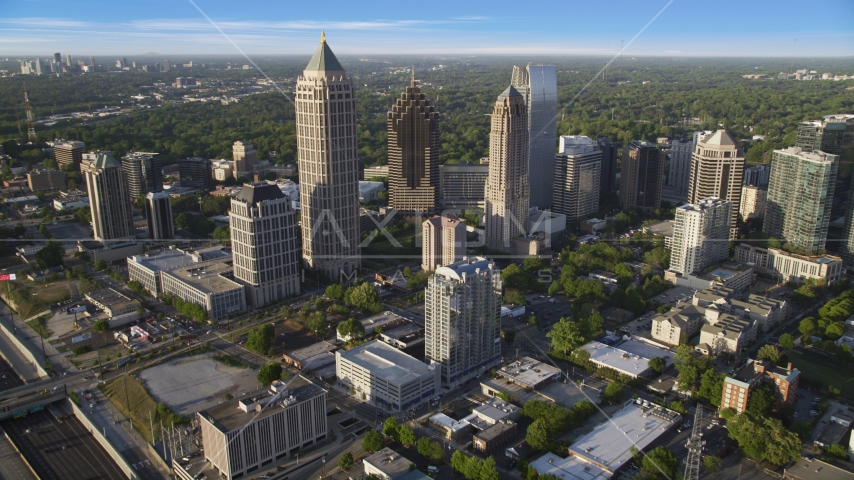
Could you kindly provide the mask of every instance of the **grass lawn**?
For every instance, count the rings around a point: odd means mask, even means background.
[[[125,417],[131,419],[134,427],[146,441],[151,441],[150,420],[149,415],[156,416],[156,403],[140,380],[128,375],[123,375],[98,387],[104,394]]]
[[[51,305],[69,299],[71,294],[70,289],[67,283],[55,283],[47,286],[37,285],[30,282],[23,282],[19,280],[11,282],[11,293],[4,289],[0,289],[0,293],[4,299],[11,300],[18,314],[22,319],[26,319],[38,314],[49,309]]]
[[[47,328],[47,321],[50,315],[44,315],[25,323],[35,330],[38,334],[44,338],[49,338],[54,333]]]
[[[806,356],[794,351],[789,351],[787,354],[794,367],[798,369],[806,380],[815,384],[820,384],[825,390],[830,385],[840,389],[842,396],[848,399],[854,399],[854,370],[849,366],[838,365],[831,362],[826,362]]]
[[[366,246],[362,248],[361,252],[363,256],[373,256],[372,261],[377,262],[384,260],[394,262],[399,262],[393,257],[400,256],[406,256],[405,260],[410,260],[414,257],[421,258],[421,245],[415,245],[415,228],[410,228],[403,232],[398,232],[394,237],[402,247],[395,247],[382,233],[378,233],[376,237]]]

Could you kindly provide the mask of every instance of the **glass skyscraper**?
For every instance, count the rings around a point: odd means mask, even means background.
[[[553,65],[530,65],[524,66],[514,66],[510,84],[523,95],[528,110],[530,205],[540,208],[546,208],[552,206],[553,188],[553,178],[556,147],[557,94],[556,71]]]

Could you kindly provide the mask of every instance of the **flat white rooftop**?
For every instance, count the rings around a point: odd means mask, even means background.
[[[347,361],[359,366],[369,371],[371,375],[382,379],[392,384],[403,385],[420,377],[435,368],[420,361],[381,341],[374,340],[365,344],[347,351],[339,350],[336,355]]]
[[[500,369],[499,374],[520,384],[533,387],[556,376],[560,376],[561,371],[557,368],[529,357],[523,357],[518,360],[504,366]]]
[[[430,420],[452,431],[458,431],[463,429],[471,425],[469,421],[464,418],[460,420],[455,420],[448,416],[443,413],[438,413],[429,418]]]
[[[634,378],[643,374],[649,367],[648,363],[651,358],[656,357],[664,358],[668,366],[672,364],[675,354],[671,351],[638,341],[630,340],[616,347],[609,346],[593,340],[581,347],[591,355],[591,361],[598,365],[607,367]]]
[[[562,458],[552,453],[548,453],[529,464],[541,475],[549,473],[555,475],[563,480],[594,480],[607,479],[612,477],[612,473],[595,464],[591,463],[580,457],[571,455],[566,458]]]

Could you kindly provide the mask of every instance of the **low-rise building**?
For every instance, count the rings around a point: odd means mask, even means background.
[[[834,444],[842,444],[845,437],[851,428],[852,417],[844,412],[840,408],[832,414],[830,422],[826,423],[816,439],[813,441],[814,445],[823,448],[827,447]]]
[[[835,465],[816,459],[811,460],[805,457],[803,457],[794,464],[784,470],[782,480],[854,480],[854,474]]]
[[[225,318],[231,314],[245,310],[246,305],[245,294],[245,287],[233,280],[233,261],[228,257],[184,266],[161,272],[162,292],[174,295],[185,301],[200,305],[208,312],[212,320],[217,320]]]
[[[64,172],[57,170],[44,170],[27,174],[27,182],[30,189],[34,192],[55,192],[65,188],[66,176]]]
[[[399,480],[404,476],[410,472],[411,461],[389,448],[385,447],[363,459],[364,471],[365,475],[374,475],[384,480]]]
[[[747,364],[733,374],[725,378],[720,409],[729,408],[738,413],[742,413],[746,411],[751,393],[760,385],[767,382],[773,386],[778,407],[787,404],[793,403],[797,397],[800,372],[792,367],[792,363],[788,363],[788,368],[775,366],[766,360],[756,360],[748,359]]]
[[[526,388],[537,389],[561,378],[561,370],[553,366],[529,357],[522,357],[501,367],[496,373],[511,382]]]
[[[379,193],[387,190],[383,182],[365,181],[359,181],[359,199],[360,203],[369,203],[373,201],[377,201],[379,198]]]
[[[738,295],[738,291],[725,287],[715,287],[696,292],[692,300],[692,304],[705,308],[713,305],[719,312],[734,315],[741,318],[746,318],[755,322],[759,331],[768,332],[786,319],[788,315],[789,305],[786,300],[776,299],[755,294]]]
[[[428,419],[428,425],[434,430],[440,434],[442,438],[460,443],[465,443],[470,436],[473,430],[472,424],[465,418],[456,420],[443,413],[439,412]]]
[[[363,173],[363,180],[368,181],[375,177],[383,177],[388,178],[389,174],[389,170],[388,165],[384,165],[380,166],[375,166],[365,167]]]
[[[472,440],[472,447],[474,451],[487,455],[500,448],[504,447],[513,440],[517,430],[517,424],[513,422],[505,422],[501,421],[473,435]]]
[[[831,255],[812,255],[808,256],[791,253],[775,248],[763,248],[743,243],[736,246],[735,253],[735,261],[752,265],[758,273],[770,275],[783,282],[793,281],[799,283],[808,278],[824,282],[829,286],[843,278],[845,271],[842,258]]]
[[[665,248],[671,248],[674,232],[674,220],[665,220],[642,227],[643,232],[652,234],[656,236],[662,236],[664,239],[664,244]]]
[[[695,336],[699,331],[705,319],[705,309],[691,304],[682,302],[678,304],[669,311],[663,314],[660,314],[653,318],[651,329],[651,337],[656,340],[671,345],[679,345],[684,336],[685,339],[689,339]]]
[[[110,317],[117,317],[126,314],[135,313],[140,305],[139,301],[132,299],[117,291],[111,288],[107,288],[90,292],[85,294],[86,299],[93,303],[97,307],[102,310]]]
[[[473,413],[475,417],[475,422],[488,427],[496,424],[500,422],[514,422],[518,421],[521,415],[521,411],[520,407],[496,397],[494,397],[479,406],[474,408]]]
[[[53,199],[53,209],[58,212],[72,210],[80,208],[89,208],[89,200],[87,196],[67,196]]]
[[[104,260],[108,264],[119,261],[124,261],[129,257],[143,253],[144,247],[142,243],[134,242],[111,243],[107,245],[97,241],[86,240],[84,241],[78,241],[78,251],[87,259],[92,263],[96,263],[100,260]]]
[[[620,374],[633,378],[637,378],[651,375],[654,371],[649,366],[649,360],[655,357],[663,358],[668,366],[672,364],[675,357],[673,352],[646,342],[638,340],[630,340],[617,347],[610,346],[593,340],[581,347],[590,354],[590,361],[598,368],[609,368]]]
[[[722,314],[713,306],[706,309],[707,318],[715,318],[701,327],[699,343],[696,348],[703,353],[709,355],[718,355],[726,353],[738,356],[744,347],[756,339],[756,323],[748,318],[743,318],[728,314]]]
[[[314,372],[322,370],[331,365],[335,365],[335,355],[332,353],[339,348],[335,345],[326,341],[322,341],[311,345],[307,347],[283,354],[283,361],[288,364],[292,365],[298,369]]]
[[[409,321],[389,311],[363,319],[360,322],[365,330],[365,336],[372,336],[377,333],[410,323]],[[336,331],[337,339],[341,341],[348,341],[352,339],[350,336],[343,336]],[[380,328],[379,332],[376,331]]]
[[[596,234],[600,232],[604,231],[607,226],[607,222],[602,219],[592,218],[581,222],[579,227],[582,233],[592,234]]]
[[[390,327],[388,330],[384,329],[380,335],[380,339],[386,343],[404,351],[415,348],[424,344],[424,338],[425,332],[424,327],[416,323],[407,321],[407,323],[398,326]]]
[[[528,234],[542,233],[550,240],[551,244],[557,244],[563,234],[566,230],[566,215],[561,214],[547,210],[541,210],[535,207],[530,207],[528,214]]]
[[[697,274],[683,274],[670,270],[665,271],[664,279],[672,283],[677,286],[683,286],[697,290],[702,290],[718,286],[723,286],[732,288],[736,290],[745,290],[752,284],[755,278],[755,274],[754,270],[750,264],[725,263],[720,266],[709,267],[701,273]]]

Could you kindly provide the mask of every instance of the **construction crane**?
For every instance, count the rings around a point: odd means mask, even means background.
[[[25,82],[23,84],[24,96],[27,120],[28,132],[28,140],[33,143],[35,143],[37,139],[34,127],[32,110],[28,99],[28,95]]]
[[[705,442],[702,438],[702,431],[701,422],[703,415],[703,409],[699,402],[696,406],[696,412],[691,436],[687,443],[688,453],[686,460],[686,464],[684,478],[686,480],[698,480],[699,476],[702,453]]]

